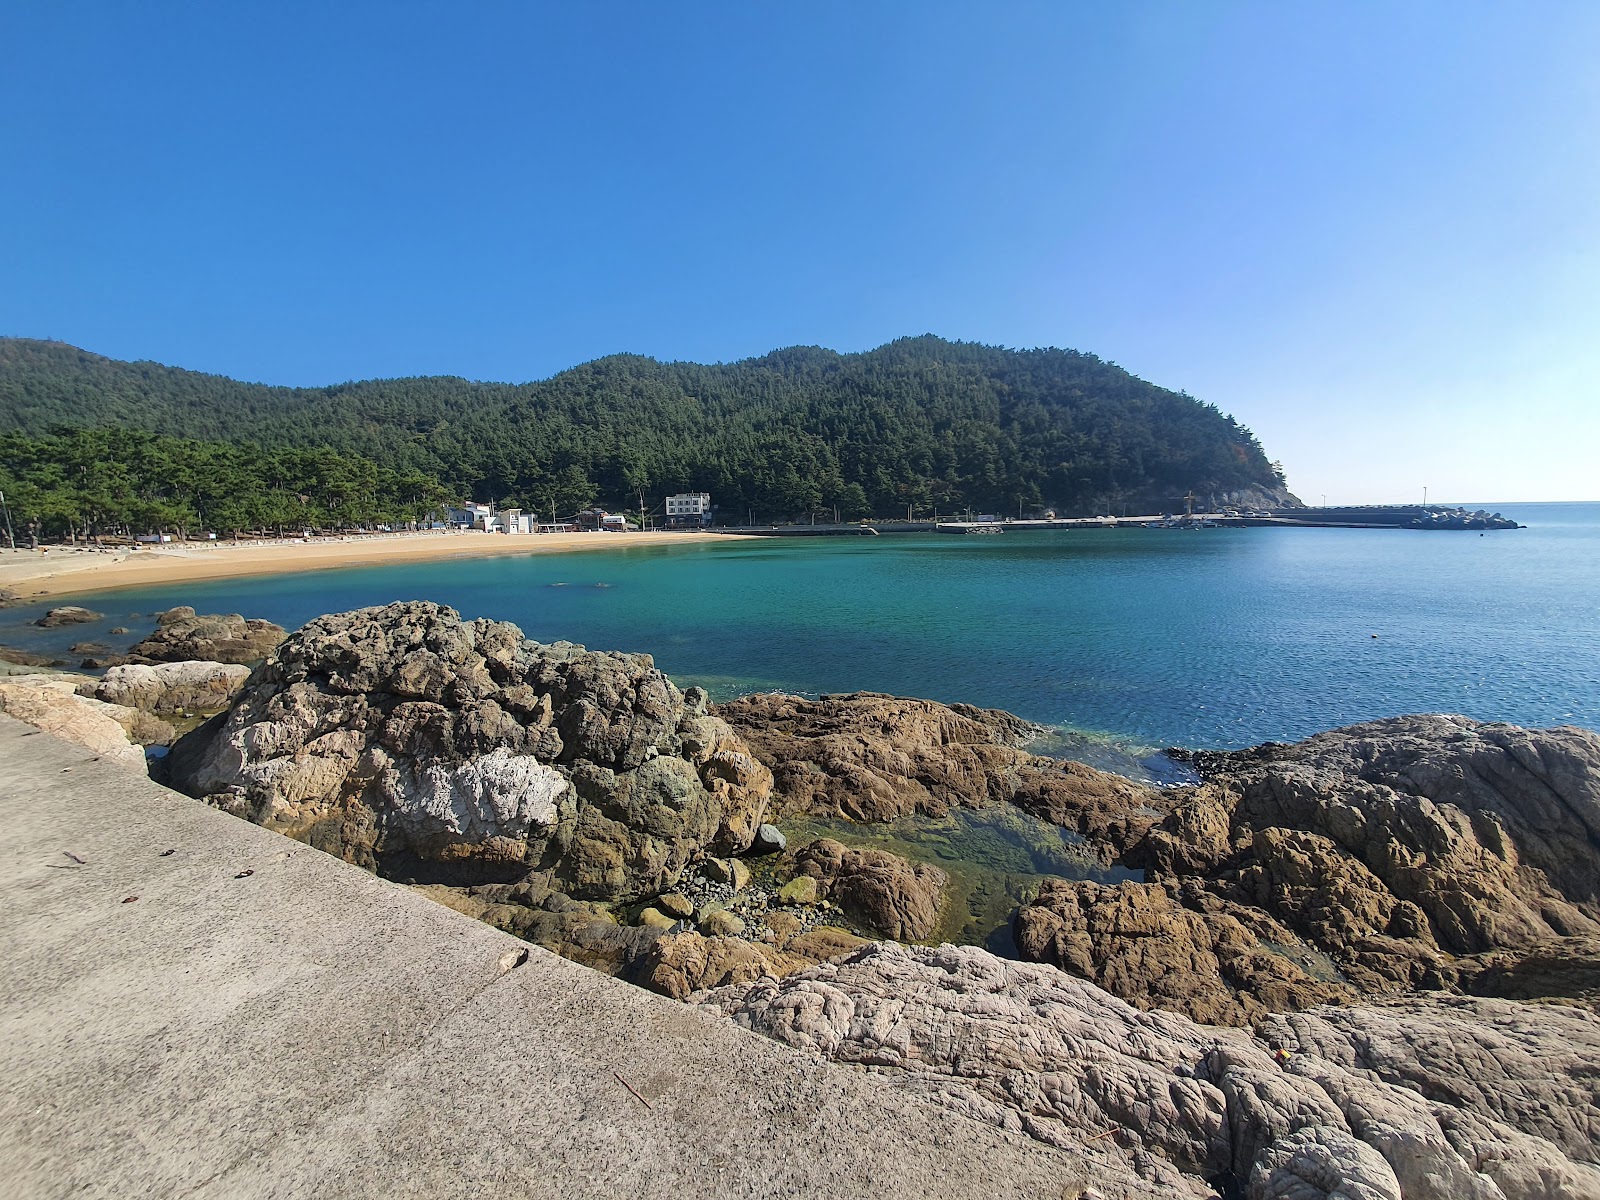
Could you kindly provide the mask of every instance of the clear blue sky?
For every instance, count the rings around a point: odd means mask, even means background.
[[[1309,502],[1397,499],[1600,499],[1600,3],[723,4],[85,3],[10,0],[0,28],[0,333],[58,338],[103,353],[287,384],[430,373],[524,381],[615,350],[716,362],[801,343],[855,351],[921,331],[1012,346],[1073,346],[1210,401],[1252,426]]]

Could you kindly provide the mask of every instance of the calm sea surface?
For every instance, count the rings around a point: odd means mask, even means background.
[[[1006,708],[1028,718],[1144,746],[1237,747],[1401,712],[1448,711],[1529,725],[1572,723],[1600,729],[1600,504],[1492,505],[1530,528],[1492,533],[1370,530],[1093,530],[960,538],[948,536],[770,540],[454,561],[94,594],[86,602],[107,614],[106,623],[48,634],[25,627],[40,607],[0,612],[0,642],[34,646],[106,639],[104,629],[121,623],[142,634],[152,612],[179,604],[268,618],[292,627],[323,613],[414,597],[446,602],[467,615],[512,620],[534,638],[650,652],[677,681],[706,685],[719,699],[766,688],[812,693],[866,689]]]

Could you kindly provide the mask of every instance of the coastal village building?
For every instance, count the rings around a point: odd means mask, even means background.
[[[496,531],[508,534],[526,534],[532,532],[537,520],[529,515],[525,515],[520,508],[507,508],[499,512],[497,518],[498,527]]]
[[[448,510],[447,519],[451,526],[467,529],[489,529],[495,518],[494,512],[488,505],[473,503],[469,503],[458,507],[453,507]]]
[[[669,527],[703,526],[710,524],[712,511],[711,498],[709,493],[686,493],[667,496],[666,501],[666,522]]]
[[[602,508],[585,509],[577,515],[576,522],[580,529],[588,531],[602,531],[625,532],[627,528],[626,518],[621,514],[611,514]]]

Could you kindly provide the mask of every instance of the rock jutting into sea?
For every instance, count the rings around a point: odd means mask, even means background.
[[[127,660],[134,663],[197,661],[247,665],[259,661],[286,638],[286,629],[269,621],[245,618],[239,614],[199,615],[192,607],[180,606],[159,614],[157,628],[128,651]]]

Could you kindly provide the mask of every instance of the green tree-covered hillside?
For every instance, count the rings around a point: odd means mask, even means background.
[[[111,360],[59,343],[0,339],[0,430],[38,439],[60,427],[127,430],[256,448],[246,454],[324,450],[415,483],[427,479],[451,495],[569,513],[595,500],[616,507],[658,506],[663,493],[709,490],[726,519],[793,520],[837,507],[845,518],[962,508],[1013,513],[1052,505],[1064,512],[1171,507],[1190,489],[1203,499],[1237,493],[1281,493],[1282,479],[1249,431],[1211,405],[1146,382],[1090,354],[1054,349],[1017,351],[923,336],[853,355],[800,347],[730,364],[665,363],[626,354],[595,360],[539,382],[511,386],[441,377],[367,381],[311,389],[270,387],[158,365]]]

